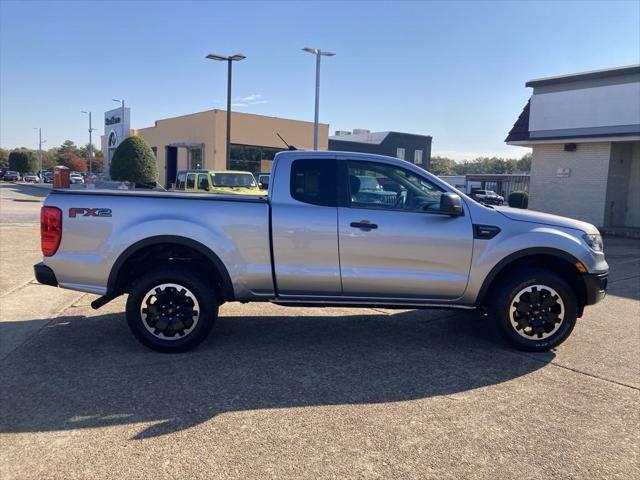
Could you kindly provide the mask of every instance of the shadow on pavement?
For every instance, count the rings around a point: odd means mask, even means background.
[[[486,328],[488,321],[476,313],[444,314],[440,312],[408,311],[391,315],[224,317],[219,319],[208,340],[195,351],[177,355],[159,354],[146,349],[133,339],[121,313],[91,317],[70,316],[57,318],[32,339],[4,360],[0,378],[2,382],[0,428],[2,432],[27,432],[67,430],[142,422],[156,422],[133,437],[140,439],[176,432],[205,422],[221,413],[256,409],[395,402],[457,393],[501,383],[537,370],[553,359],[554,353],[540,354],[535,359],[515,354]]]

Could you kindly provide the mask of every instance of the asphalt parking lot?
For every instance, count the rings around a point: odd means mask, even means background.
[[[569,340],[554,352],[532,355],[511,350],[496,336],[479,313],[440,311],[395,311],[371,309],[291,309],[268,304],[224,305],[211,337],[195,351],[175,356],[150,352],[135,341],[125,324],[123,297],[94,312],[89,305],[94,296],[34,284],[31,266],[40,260],[38,222],[40,191],[4,183],[0,190],[0,479],[184,478],[394,478],[536,478],[640,478],[640,241],[607,238],[605,245],[611,268],[610,293],[602,303],[587,309]]]

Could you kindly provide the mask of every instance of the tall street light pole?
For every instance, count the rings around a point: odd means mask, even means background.
[[[334,56],[335,53],[323,51],[319,49],[313,48],[303,48],[302,50],[309,53],[316,55],[316,75],[315,98],[315,109],[314,126],[313,147],[314,151],[318,149],[318,138],[319,116],[319,102],[320,80],[320,74],[321,56]]]
[[[226,142],[226,168],[230,169],[230,147],[231,117],[231,101],[232,79],[232,62],[242,60],[246,58],[246,56],[239,53],[231,56],[227,56],[215,54],[209,54],[205,57],[210,60],[225,61],[228,63],[227,88],[227,109]]]
[[[88,166],[89,168],[89,175],[92,175],[92,164],[93,154],[92,135],[92,131],[96,129],[92,129],[92,112],[82,111],[81,112],[81,113],[86,114],[88,114],[89,118],[89,144],[88,148],[89,162]]]
[[[121,103],[121,125],[124,130],[125,112],[125,103],[124,99],[112,99],[114,102]],[[123,136],[129,133],[124,131],[122,132]]]

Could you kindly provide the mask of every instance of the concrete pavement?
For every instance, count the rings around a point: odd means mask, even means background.
[[[612,265],[610,296],[601,303],[588,309],[569,340],[554,352],[527,355],[510,349],[490,330],[481,314],[444,311],[395,311],[368,309],[292,309],[267,304],[225,305],[210,338],[196,351],[178,355],[164,355],[147,350],[133,339],[124,321],[124,297],[95,312],[88,305],[94,297],[25,282],[33,262],[38,259],[37,224],[0,225],[2,263],[15,273],[2,277],[0,328],[0,425],[0,478],[49,478],[314,478],[635,478],[639,477],[640,413],[640,242],[616,239],[606,240],[607,256]],[[38,203],[8,201],[1,186],[2,214],[11,217],[15,204],[29,204],[36,212]],[[20,255],[12,255],[11,244],[22,249]]]

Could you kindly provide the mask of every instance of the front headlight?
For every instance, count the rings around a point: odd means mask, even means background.
[[[597,252],[603,252],[603,247],[604,247],[603,243],[602,236],[598,234],[584,234],[583,238],[589,247],[593,250]]]

